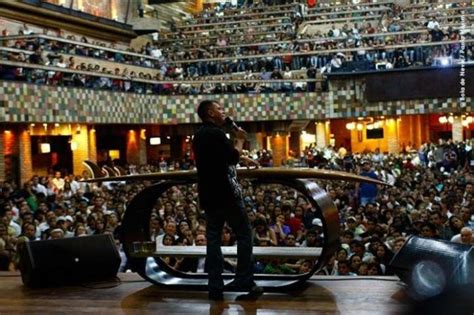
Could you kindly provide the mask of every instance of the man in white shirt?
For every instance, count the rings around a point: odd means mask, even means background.
[[[473,232],[471,228],[469,227],[463,227],[460,232],[460,233],[455,235],[451,238],[451,242],[459,243],[469,245],[474,245],[474,241]]]
[[[340,36],[341,35],[341,31],[333,24],[331,27],[330,33],[331,31],[332,35],[331,37],[335,37],[336,38]]]
[[[63,178],[61,177],[61,173],[62,172],[59,171],[55,172],[55,176],[52,180],[53,189],[56,194],[59,190],[63,191],[64,189],[65,182]]]
[[[196,246],[206,246],[207,242],[206,236],[203,234],[199,234],[201,235],[197,235],[195,239]],[[203,257],[205,258],[199,258],[197,264],[196,272],[204,272],[205,270],[205,259],[207,258]]]
[[[151,51],[151,56],[159,59],[160,58],[162,57],[162,52],[158,47],[154,46],[153,47]]]
[[[428,23],[427,27],[429,31],[430,30],[436,29],[434,28],[436,27],[440,27],[439,23],[436,19],[436,17],[432,17]]]
[[[44,196],[48,196],[48,192],[46,187],[43,185],[39,183],[39,178],[36,174],[32,179],[32,190],[37,194],[44,194]]]
[[[13,235],[14,237],[18,237],[21,233],[21,229],[20,225],[16,223],[13,219],[13,212],[10,206],[5,205],[3,211],[4,209],[3,213],[0,213],[1,216],[0,219],[4,219],[3,220],[8,227],[8,231],[13,231]]]

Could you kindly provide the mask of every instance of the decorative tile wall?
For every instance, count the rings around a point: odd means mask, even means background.
[[[323,93],[299,93],[287,94],[283,93],[263,94],[238,94],[195,96],[183,95],[169,96],[143,95],[85,89],[33,85],[15,82],[0,81],[0,122],[9,122],[24,123],[28,122],[65,123],[122,124],[183,124],[200,122],[194,110],[202,99],[216,99],[227,108],[232,107],[236,114],[235,119],[241,121],[252,121],[310,119],[319,120],[335,118],[349,118],[362,116],[383,115],[387,116],[439,112],[465,112],[474,110],[474,98],[467,98],[468,108],[461,108],[456,99],[424,99],[404,101],[382,102],[369,103],[363,99],[363,83],[358,84],[354,90],[354,82],[341,86],[334,91]]]

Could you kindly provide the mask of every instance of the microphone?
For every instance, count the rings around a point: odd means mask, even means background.
[[[233,118],[227,117],[225,119],[226,124],[230,126],[234,131],[237,131],[241,128],[231,119]]]

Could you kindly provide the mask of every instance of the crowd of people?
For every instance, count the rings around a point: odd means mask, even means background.
[[[393,273],[389,265],[390,260],[410,235],[414,235],[474,245],[474,163],[473,142],[459,143],[442,140],[439,144],[427,143],[416,150],[407,145],[399,155],[385,154],[379,151],[352,154],[343,148],[318,150],[313,146],[306,148],[298,159],[299,165],[344,170],[384,181],[394,186],[379,186],[371,184],[330,181],[318,181],[332,199],[339,210],[341,247],[320,274],[343,275],[389,275]],[[82,183],[79,176],[56,174],[48,176],[34,176],[20,188],[13,181],[4,181],[0,188],[0,270],[14,270],[18,268],[18,249],[24,242],[48,239],[108,233],[114,235],[120,250],[120,225],[127,205],[138,192],[151,182],[106,183],[102,185]],[[317,212],[303,195],[294,189],[276,184],[256,185],[247,180],[241,180],[247,214],[252,227],[255,246],[289,246],[322,247],[324,242],[323,223]],[[150,241],[156,241],[158,246],[180,245],[185,246],[206,245],[206,219],[198,204],[196,185],[173,187],[157,198],[149,222]],[[288,260],[282,259],[258,259],[254,267],[257,273],[294,274],[308,272],[314,266],[311,260]],[[165,261],[178,270],[189,272],[204,272],[205,262],[166,256]],[[262,167],[272,166],[271,151],[249,152],[249,157],[260,160]],[[235,237],[231,227],[225,226],[222,235],[223,246],[235,246]],[[161,165],[134,167],[132,173],[141,172],[166,171],[165,160]],[[194,169],[192,159],[182,163],[173,163],[176,168]],[[235,260],[227,259],[225,263],[228,271],[235,270]],[[123,251],[121,271],[129,269]]]
[[[178,30],[144,46],[138,51],[117,50],[113,45],[109,47],[90,45],[85,37],[78,39],[70,35],[67,41],[36,37],[3,41],[3,46],[14,49],[2,51],[2,60],[32,64],[24,67],[1,65],[0,78],[6,80],[26,81],[30,83],[79,87],[146,94],[203,94],[293,92],[314,91],[318,88],[315,83],[319,73],[366,71],[419,66],[437,66],[454,64],[460,57],[462,35],[465,40],[472,39],[471,27],[464,29],[462,25],[462,14],[469,16],[470,8],[459,10],[458,4],[453,4],[449,10],[441,10],[434,16],[432,10],[418,12],[414,9],[404,9],[393,4],[387,11],[382,11],[382,18],[370,19],[376,12],[367,11],[367,21],[347,20],[341,23],[334,23],[329,19],[340,17],[337,8],[318,19],[327,19],[327,24],[317,24],[321,29],[314,32],[307,31],[311,24],[299,27],[304,18],[300,5],[295,6],[294,12],[275,20],[270,17],[260,21],[260,16],[252,17],[250,21],[234,24],[217,25],[217,35],[212,36],[212,29],[193,27],[196,23],[190,22],[191,31]],[[467,42],[463,56],[467,62],[473,60],[472,43]],[[399,47],[403,45],[430,43],[445,41],[458,41],[454,43],[441,45]],[[47,66],[64,69],[59,71],[39,69],[35,65]],[[26,26],[20,30],[20,35],[35,35]],[[78,57],[89,57],[91,62],[75,62]],[[100,59],[112,62],[117,66],[101,65]],[[206,10],[195,21],[200,21],[210,12]],[[362,9],[379,8],[360,5]],[[270,83],[266,80],[276,80],[282,83]],[[69,72],[65,69],[78,70],[82,72]],[[233,80],[243,80],[238,83],[227,82]],[[330,30],[324,30],[324,26],[330,26]],[[401,31],[414,31],[400,34]]]

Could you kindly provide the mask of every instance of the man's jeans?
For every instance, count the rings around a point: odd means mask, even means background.
[[[221,241],[224,222],[227,222],[232,229],[236,236],[237,242],[237,255],[238,259],[235,280],[236,284],[243,286],[251,286],[253,283],[253,266],[252,243],[252,233],[246,212],[244,206],[236,209],[225,209],[214,211],[210,211],[206,212],[207,220],[207,227],[206,231],[207,237],[207,264],[209,280],[208,286],[210,292],[218,292],[223,290],[224,286],[222,274],[224,261],[221,250]]]

